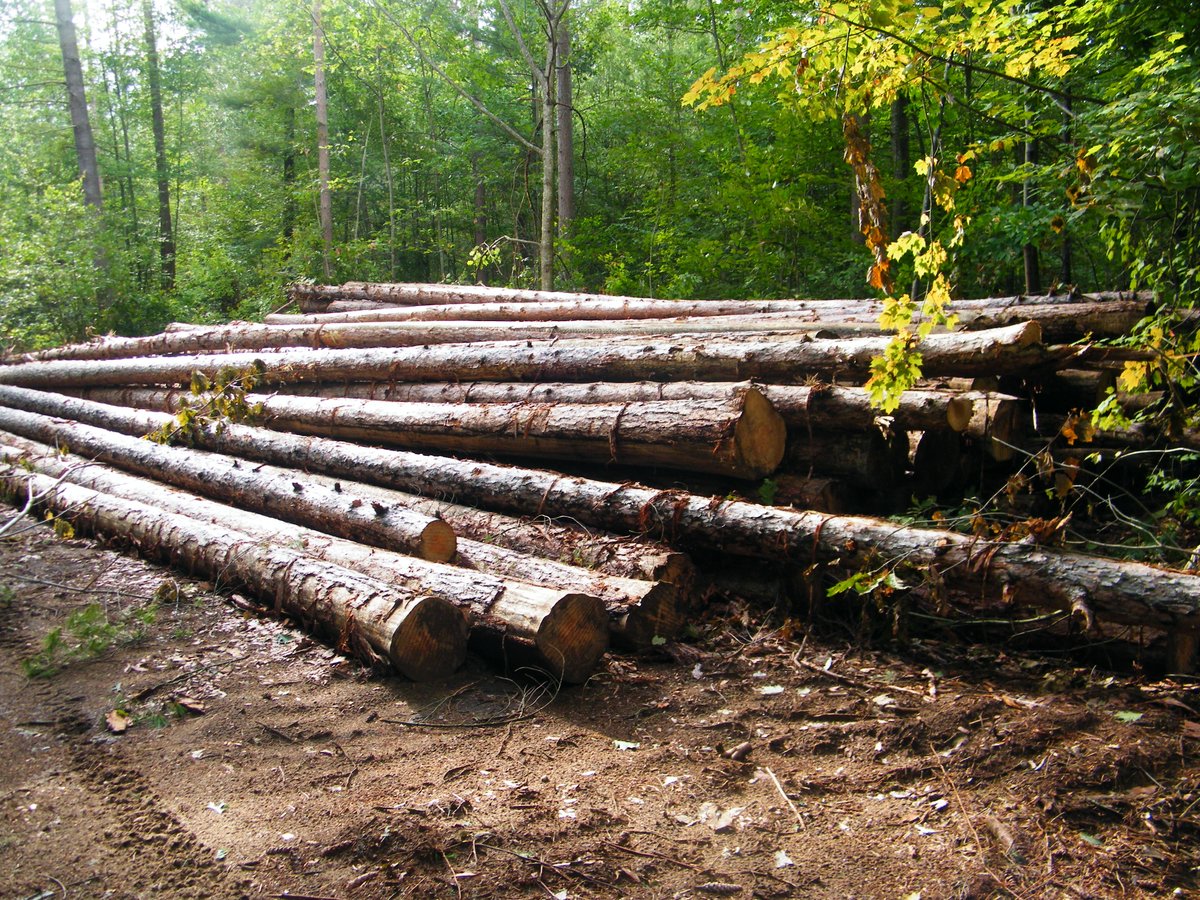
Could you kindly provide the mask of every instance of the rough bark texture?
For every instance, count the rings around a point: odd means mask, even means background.
[[[62,58],[78,165],[82,176],[85,202],[98,212],[102,209],[102,192],[95,145],[89,117],[72,9],[70,0],[54,0],[56,23]]]
[[[573,405],[561,404],[442,404],[283,396],[247,395],[246,402],[263,409],[259,422],[273,429],[367,441],[417,449],[466,454],[491,453],[534,459],[562,459],[597,463],[664,467],[753,479],[771,473],[782,460],[787,433],[783,422],[760,393],[751,388],[730,399],[699,401],[655,401],[643,403]],[[137,407],[177,411],[181,394],[167,391],[128,391],[105,395],[106,400],[128,399]]]
[[[364,303],[412,306],[454,304],[496,303],[583,304],[617,302],[638,305],[650,298],[584,293],[545,291],[471,285],[350,282],[340,285],[293,284],[288,292],[295,301],[317,307],[337,301],[356,301]],[[1129,300],[1145,303],[1153,301],[1152,292],[1117,292],[1078,294],[1023,295],[1004,297],[958,300],[953,303],[956,310],[986,308],[1001,310],[1006,308]],[[876,301],[860,299],[837,299],[833,300],[743,301],[696,301],[700,303],[801,303],[814,308],[860,308]]]
[[[384,583],[341,567],[316,562],[297,552],[259,541],[223,525],[215,525],[77,486],[10,466],[0,474],[0,486],[12,496],[22,497],[29,488],[45,493],[42,505],[81,529],[109,540],[128,541],[145,554],[187,565],[218,582],[242,584],[262,601],[297,618],[306,628],[322,632],[343,649],[368,661],[387,660],[397,671],[417,681],[447,677],[465,658],[467,623],[461,611],[443,600]]]
[[[735,382],[638,382],[546,383],[465,382],[452,383],[352,383],[295,385],[291,390],[295,394],[415,402],[450,403],[625,403],[664,400],[717,400],[733,397],[753,386],[767,397],[788,426],[800,429],[811,427],[827,430],[858,430],[872,427],[880,412],[872,407],[865,389],[821,384],[800,386]],[[897,425],[908,430],[965,429],[973,413],[974,399],[950,390],[911,390],[902,395],[898,409],[891,414]],[[86,392],[88,397],[104,402],[141,406],[132,392],[95,390]]]
[[[386,506],[355,496],[352,484],[340,490],[306,480],[303,472],[263,465],[258,467],[221,454],[164,445],[95,427],[0,407],[0,428],[56,446],[67,446],[77,452],[209,497],[344,537],[442,562],[452,559],[457,549],[453,530],[440,520],[406,510],[400,506]]]
[[[840,478],[856,486],[886,492],[902,480],[907,461],[907,435],[903,432],[897,432],[885,437],[877,428],[860,432],[836,432],[807,435],[792,434],[789,439],[786,463],[787,470],[799,474],[815,474]]]
[[[234,508],[75,456],[59,454],[48,446],[0,432],[0,458],[14,464],[31,464],[37,472],[95,490],[228,528],[258,540],[302,551],[305,556],[361,572],[416,595],[431,595],[469,610],[472,632],[483,631],[484,645],[502,651],[501,642],[524,644],[536,651],[554,676],[573,683],[584,680],[593,670],[606,646],[608,625],[601,600],[586,594],[544,587],[419,559],[371,547],[283,521]]]
[[[785,382],[820,373],[849,378],[866,378],[871,360],[882,352],[889,339],[880,337],[828,340],[783,336],[768,338],[719,339],[681,338],[675,340],[620,338],[602,341],[529,341],[387,349],[304,350],[254,355],[238,353],[93,361],[30,362],[0,367],[0,383],[34,387],[165,384],[188,384],[197,370],[213,378],[223,369],[243,370],[261,364],[263,381],[272,384],[331,381],[560,380],[572,381],[701,380],[737,381],[747,378]],[[1072,348],[1041,347],[1039,327],[1033,322],[980,332],[932,335],[920,344],[925,372],[931,376],[1029,372],[1080,351]]]
[[[458,501],[515,514],[569,516],[584,524],[621,532],[647,534],[738,555],[806,564],[836,560],[840,571],[867,563],[876,566],[892,563],[919,568],[936,581],[952,584],[981,598],[1073,611],[1118,622],[1194,630],[1200,626],[1200,577],[1157,567],[1093,557],[1024,542],[997,543],[948,531],[906,527],[887,520],[792,510],[568,476],[551,472],[362,447],[337,441],[278,433],[232,424],[219,433],[205,431],[197,439],[206,446],[226,452],[414,492],[453,493]],[[8,388],[0,391],[0,403],[35,405],[50,414],[111,421],[118,430],[148,431],[169,420],[165,414],[117,410],[86,401]]]
[[[150,0],[144,0],[142,5],[147,49],[147,72],[150,95],[155,155],[155,164],[159,212],[159,247],[163,288],[169,291],[174,289],[176,268],[174,236],[172,222],[169,181],[165,137],[165,128],[161,92],[161,80],[153,9]]]

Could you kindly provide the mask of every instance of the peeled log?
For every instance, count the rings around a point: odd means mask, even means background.
[[[904,560],[906,565],[928,569],[947,582],[981,596],[1042,608],[1061,609],[1116,622],[1195,631],[1200,625],[1200,577],[1172,570],[1102,558],[1026,543],[997,543],[954,532],[907,527],[888,520],[787,509],[563,475],[553,472],[357,446],[344,442],[279,433],[233,424],[221,431],[203,430],[196,437],[201,445],[225,452],[416,492],[453,493],[460,502],[520,514],[569,516],[586,525],[684,542],[695,547],[768,560],[790,559],[805,564],[836,561],[841,572],[882,559]],[[0,404],[37,406],[49,414],[127,423],[110,427],[149,431],[170,419],[164,414],[129,411],[40,392],[7,388],[0,391]]]
[[[510,455],[530,459],[561,459],[606,464],[655,466],[753,479],[772,473],[783,457],[786,435],[784,422],[757,390],[750,388],[724,400],[575,405],[561,404],[438,404],[269,395],[246,395],[246,402],[263,410],[258,422],[273,429],[367,441],[449,453]],[[99,395],[111,400],[120,397],[136,406],[174,412],[180,408],[181,393],[168,391],[130,391]]]
[[[889,339],[876,337],[830,340],[783,336],[768,338],[674,340],[617,338],[603,341],[543,341],[449,344],[396,349],[302,350],[255,355],[237,353],[93,361],[70,360],[21,363],[0,367],[0,383],[32,387],[189,384],[197,371],[213,379],[223,370],[243,371],[261,365],[261,381],[274,385],[327,381],[564,380],[572,381],[703,380],[738,381],[748,378],[789,381],[819,373],[866,378],[871,360],[883,352]],[[932,335],[917,345],[927,375],[971,375],[983,372],[1026,373],[1066,355],[1078,355],[1078,348],[1047,348],[1040,345],[1040,328],[1032,322],[989,331]]]
[[[0,407],[0,428],[55,446],[69,445],[71,451],[113,464],[128,471],[150,476],[189,491],[344,537],[442,562],[452,559],[458,546],[453,530],[443,521],[396,506],[385,506],[356,497],[351,487],[341,491],[306,479],[302,472],[265,465],[251,465],[223,455],[181,447],[166,446],[99,428]]]
[[[546,383],[477,382],[461,383],[400,383],[382,384],[357,382],[335,385],[293,385],[291,392],[303,395],[430,403],[567,403],[571,404],[628,403],[664,400],[715,400],[733,398],[751,387],[762,393],[790,427],[829,430],[859,430],[872,427],[881,413],[872,407],[864,388],[820,384],[799,386],[742,382],[634,382]],[[973,398],[948,390],[913,390],[902,393],[899,406],[891,415],[900,427],[911,430],[964,429],[973,414]],[[86,389],[79,394],[101,402],[143,406],[132,392]]]
[[[256,540],[302,550],[304,555],[366,574],[417,595],[430,595],[470,611],[472,632],[484,632],[488,644],[498,647],[501,641],[522,643],[533,649],[555,677],[576,684],[592,673],[606,646],[607,618],[598,597],[539,586],[397,554],[228,506],[75,456],[59,453],[48,446],[0,432],[0,459],[14,465],[30,464],[37,472],[94,490],[234,530]]]
[[[262,542],[222,525],[215,525],[49,478],[12,466],[0,473],[0,483],[11,498],[31,490],[44,495],[40,504],[81,529],[107,540],[129,541],[144,553],[175,563],[182,562],[210,579],[242,584],[262,601],[297,618],[305,628],[320,630],[343,649],[369,662],[384,658],[400,673],[416,681],[445,678],[461,665],[466,653],[467,623],[461,611],[443,600],[373,579],[345,568],[311,560],[304,554]]]

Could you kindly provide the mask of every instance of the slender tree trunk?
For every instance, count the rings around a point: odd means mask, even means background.
[[[322,241],[322,261],[324,277],[328,280],[332,277],[331,259],[332,253],[332,201],[330,185],[329,134],[328,125],[328,103],[326,87],[325,59],[320,0],[314,0],[313,11],[313,45],[314,49],[317,138],[319,185],[319,216]]]
[[[554,83],[551,77],[554,71],[554,40],[548,40],[546,69],[542,76],[542,150],[541,217],[539,247],[539,283],[542,290],[554,290],[554,217],[555,163],[554,130],[555,112]]]
[[[296,112],[294,106],[289,104],[284,111],[284,136],[285,144],[282,162],[282,180],[285,194],[283,216],[283,237],[287,245],[285,253],[290,257],[291,251],[291,244],[294,234],[296,214],[295,182],[296,178],[295,155],[295,142]]]
[[[558,190],[558,233],[560,237],[568,234],[575,215],[574,174],[573,101],[572,72],[570,66],[570,56],[571,38],[569,26],[565,20],[559,24],[556,43],[557,130]]]
[[[61,49],[78,164],[83,180],[85,202],[99,213],[102,209],[102,191],[95,144],[90,123],[72,10],[70,0],[55,0],[56,22]]]
[[[1024,278],[1024,291],[1028,294],[1036,294],[1041,292],[1040,262],[1038,247],[1032,242],[1026,242],[1023,247],[1022,251]],[[1036,164],[1038,157],[1038,152],[1036,140],[1027,140],[1024,144],[1023,160],[1026,167]],[[1032,204],[1033,194],[1033,188],[1028,173],[1022,183],[1022,206],[1027,208]]]
[[[891,106],[891,133],[893,176],[896,183],[896,189],[891,206],[893,239],[905,231],[909,212],[903,189],[912,171],[910,152],[908,108],[908,100],[903,97],[896,97]]]
[[[396,251],[396,239],[394,182],[390,162],[390,153],[386,122],[386,113],[385,98],[381,73],[377,82],[379,127],[388,203],[388,249],[390,277],[395,277],[397,264]]]
[[[150,93],[153,135],[154,139],[159,211],[159,241],[162,287],[168,291],[174,290],[176,269],[174,233],[172,227],[170,188],[165,141],[165,130],[161,90],[161,77],[152,6],[150,0],[143,0],[148,81]]]

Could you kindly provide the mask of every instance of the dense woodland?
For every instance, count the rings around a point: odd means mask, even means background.
[[[173,319],[208,321],[258,316],[283,302],[283,286],[292,280],[474,281],[674,298],[881,296],[933,298],[1048,290],[1059,284],[1091,289],[1152,288],[1172,304],[1192,305],[1200,266],[1197,53],[1200,25],[1190,2],[1090,0],[1051,4],[885,0],[790,5],[719,0],[489,0],[448,3],[143,0],[139,3],[8,0],[0,15],[0,334],[9,345],[39,346],[96,332],[146,333]]]

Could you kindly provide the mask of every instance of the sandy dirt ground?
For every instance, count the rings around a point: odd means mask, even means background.
[[[853,649],[851,641],[768,627],[769,613],[736,603],[716,603],[697,619],[692,640],[639,657],[611,654],[587,685],[559,688],[504,673],[475,657],[449,682],[417,685],[371,672],[293,628],[201,583],[39,526],[0,544],[0,896],[41,900],[102,897],[529,898],[849,897],[890,898],[1200,896],[1200,682],[1104,671],[1068,657],[926,636],[894,651]]]

